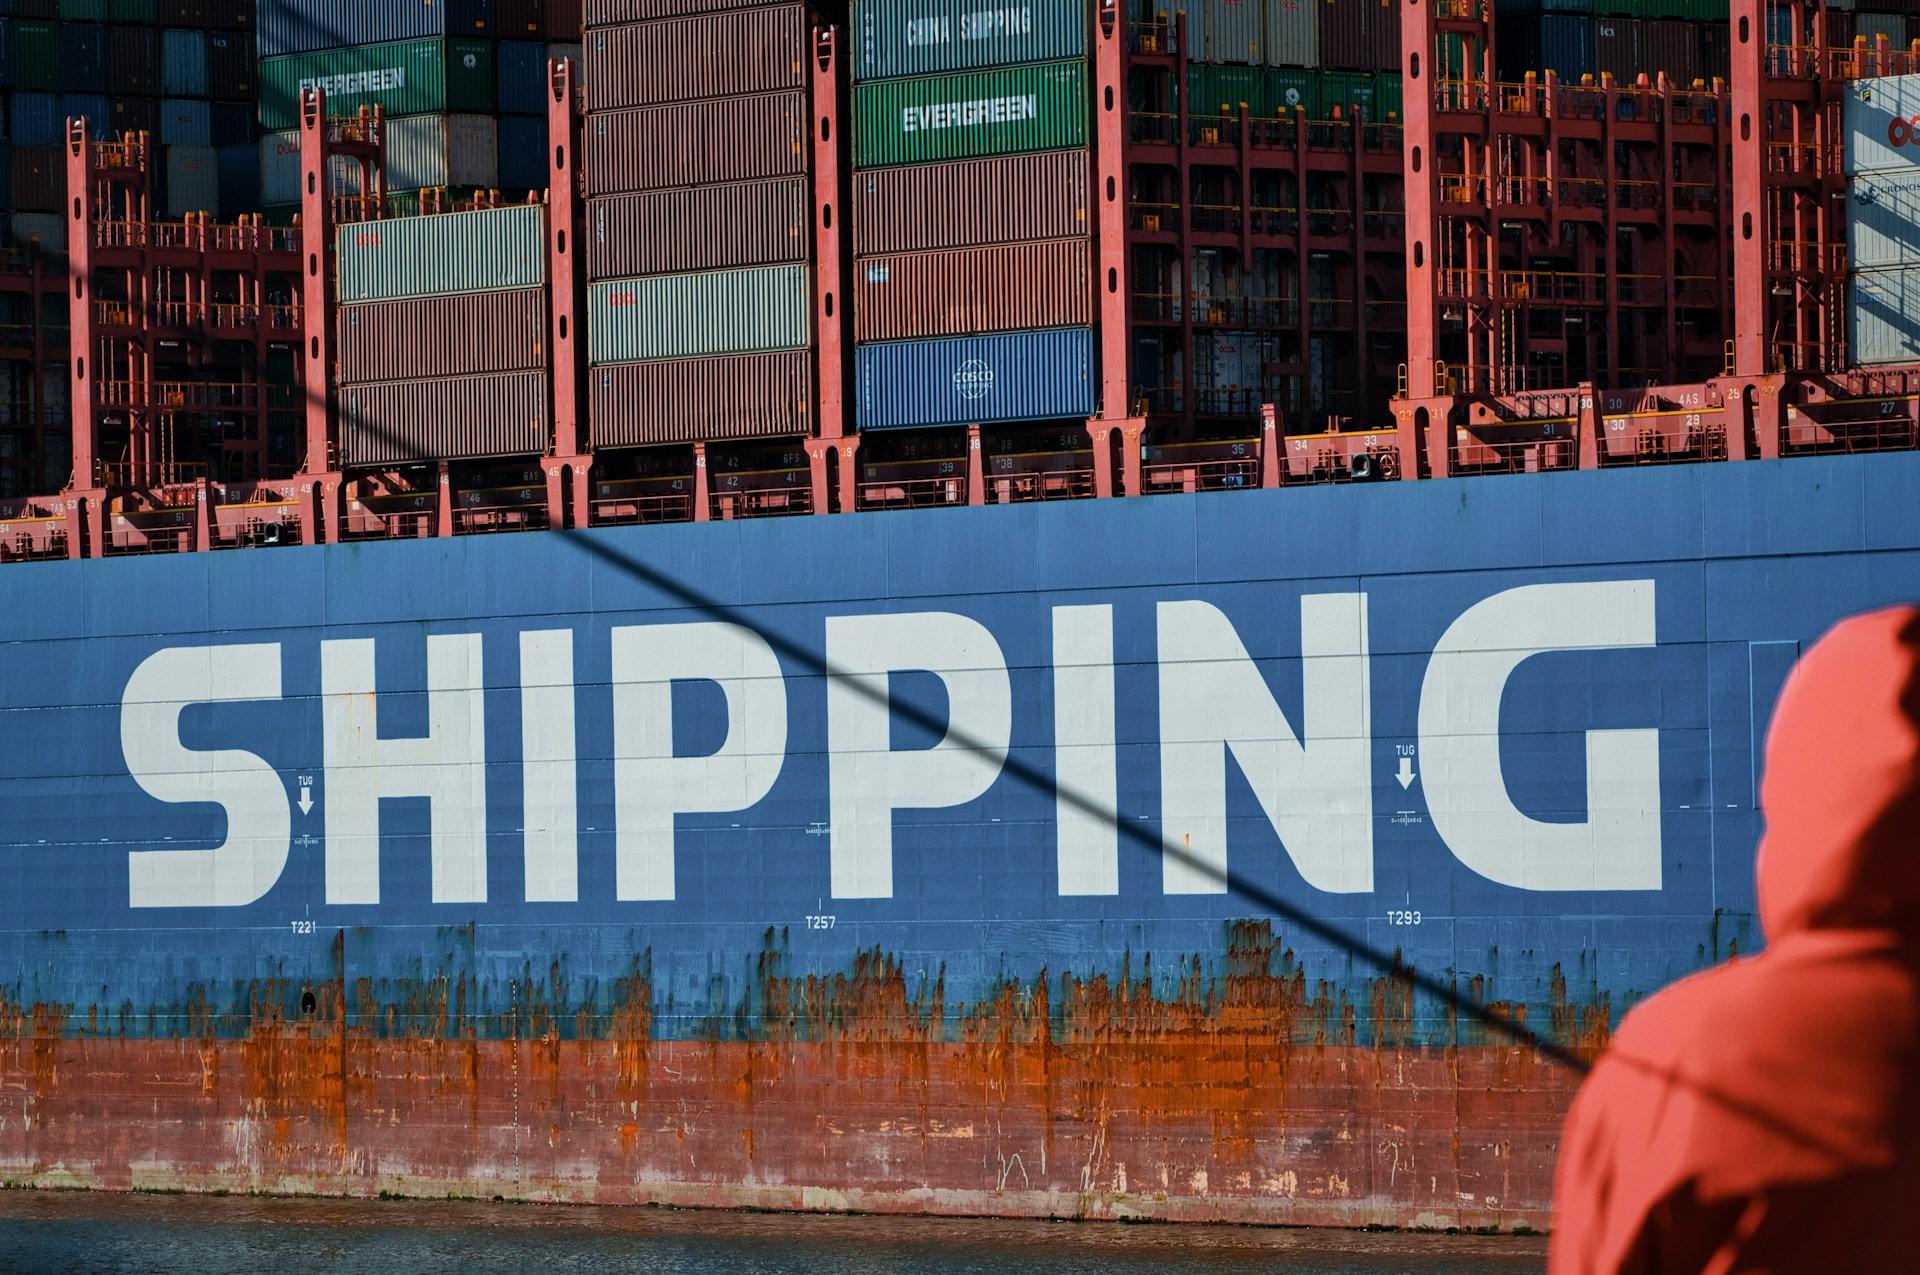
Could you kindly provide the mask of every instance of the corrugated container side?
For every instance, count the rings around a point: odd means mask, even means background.
[[[802,4],[784,4],[708,16],[685,18],[607,28],[592,32],[586,37],[584,77],[587,109],[596,111],[665,104],[729,95],[788,91],[806,88],[809,27]]]
[[[1869,171],[1906,169],[1920,163],[1920,137],[1914,137],[1912,128],[1900,127],[1920,115],[1920,74],[1854,81],[1847,86],[1843,109],[1843,129],[1845,133],[1844,170],[1850,175]]]
[[[59,30],[56,22],[17,18],[10,20],[11,55],[9,63],[13,87],[17,90],[55,91],[59,89],[61,49]]]
[[[545,288],[528,288],[344,305],[338,308],[338,377],[340,384],[539,370],[545,367],[548,317]]]
[[[261,188],[260,153],[256,143],[218,148],[217,155],[219,196],[222,207],[236,212],[257,210],[264,207]]]
[[[546,46],[538,41],[501,41],[497,48],[498,101],[502,114],[538,115],[544,112],[548,84]]]
[[[212,31],[207,33],[206,44],[207,77],[210,90],[214,96],[225,98],[252,98],[257,92],[258,60],[254,38],[251,34],[227,31]]]
[[[12,87],[12,72],[10,55],[12,23],[4,14],[0,12],[0,89]]]
[[[14,214],[8,227],[8,242],[16,248],[27,249],[37,242],[44,253],[64,253],[67,245],[67,218],[60,212],[21,211]],[[64,392],[65,380],[63,376],[57,383]],[[23,207],[16,201],[15,207]]]
[[[160,117],[159,140],[164,146],[211,146],[211,104],[203,99],[163,99],[160,105]]]
[[[1400,56],[1402,51],[1400,14],[1392,0],[1373,0],[1369,6],[1365,26],[1369,52],[1369,66],[1376,70],[1399,74],[1401,70]]]
[[[12,166],[11,162],[12,150],[11,144],[4,136],[0,136],[0,208],[9,210],[13,207],[12,198]]]
[[[159,130],[159,99],[147,97],[116,99],[112,106],[112,135],[117,137],[129,132],[144,132],[157,135]]]
[[[588,209],[587,252],[589,278],[608,279],[802,262],[811,256],[811,193],[805,177],[684,188],[595,199]]]
[[[860,256],[1063,238],[1091,233],[1088,158],[1086,151],[1061,151],[868,171],[853,176],[852,221],[855,253]]]
[[[211,105],[211,121],[212,143],[216,148],[252,143],[257,140],[255,110],[251,103],[214,101]]]
[[[583,16],[585,26],[589,28],[654,19],[719,12],[751,7],[751,0],[585,0]]]
[[[346,224],[337,228],[335,248],[339,300],[343,303],[395,300],[403,298],[543,286],[546,280],[545,209],[543,205],[516,205],[510,207]]]
[[[260,116],[263,128],[276,131],[298,127],[298,100],[304,87],[319,87],[327,92],[329,113],[350,114],[361,106],[382,105],[389,117],[441,113],[490,113],[496,108],[497,86],[492,43],[486,41],[427,39],[263,59],[260,65]]]
[[[857,87],[854,96],[855,132],[853,149],[856,167],[877,167],[1083,147],[1088,141],[1088,97],[1085,62],[1061,62],[1004,70],[872,83]]]
[[[812,433],[812,359],[808,351],[795,351],[615,364],[593,368],[588,375],[591,439],[595,449],[675,443],[805,435]]]
[[[1261,61],[1260,51],[1266,36],[1263,0],[1201,0],[1188,5],[1189,10],[1203,8],[1205,28],[1204,61],[1216,63],[1257,63]]]
[[[16,92],[11,96],[10,138],[17,147],[53,146],[63,143],[65,134],[63,110],[60,97],[50,93]]]
[[[810,159],[805,93],[793,92],[608,112],[586,121],[584,155],[589,195],[599,195],[804,174]]]
[[[159,33],[149,26],[115,26],[108,31],[108,82],[116,93],[143,96],[156,94],[160,89],[159,62]],[[4,59],[4,50],[0,50],[0,60]],[[0,21],[0,29],[4,29],[5,23]]]
[[[859,426],[862,430],[1087,418],[1096,410],[1096,371],[1092,331],[1086,328],[1057,331],[862,345],[856,348],[855,391]]]
[[[401,192],[442,187],[467,188],[498,188],[498,120],[490,115],[426,115],[389,120],[386,129],[388,189]]]
[[[12,206],[16,211],[55,212],[60,210],[64,202],[65,180],[64,148],[57,146],[28,146],[16,145],[12,153]]]
[[[1849,184],[1848,235],[1848,262],[1855,270],[1878,270],[1899,267],[1920,267],[1920,165],[1905,169],[1857,174]]]
[[[204,213],[217,218],[221,211],[217,152],[209,147],[179,145],[165,147],[165,211],[169,217],[182,217],[190,213]]]
[[[1372,0],[1314,0],[1319,13],[1318,32],[1318,62],[1322,67],[1360,69],[1370,65],[1374,50],[1369,34]]]
[[[106,68],[106,29],[96,22],[65,22],[60,24],[60,84],[63,89],[74,92],[94,91],[103,85]]]
[[[1643,23],[1640,19],[1608,16],[1595,19],[1593,24],[1594,40],[1594,66],[1597,74],[1610,75],[1620,84],[1631,83],[1646,66]]]
[[[810,338],[811,295],[809,271],[799,264],[661,276],[592,284],[589,291],[589,359],[596,364],[805,348]]]
[[[1862,12],[1854,14],[1854,34],[1856,38],[1864,37],[1870,49],[1877,47],[1877,40],[1882,36],[1895,51],[1903,49],[1907,43],[1906,15],[1899,13]]]
[[[547,122],[544,117],[502,116],[498,123],[499,149],[499,180],[501,189],[510,191],[543,189],[549,186],[546,150],[548,137]]]
[[[166,29],[161,34],[162,93],[166,95],[180,97],[208,97],[207,34],[198,30]]]
[[[863,0],[854,7],[851,37],[853,78],[858,81],[954,72],[1082,57],[1086,52],[1086,7],[1081,3],[1039,0],[1017,5],[985,5],[976,0]]]
[[[433,37],[483,37],[493,34],[494,0],[258,0],[257,25],[260,56],[266,57],[328,49],[338,49]]]
[[[1851,278],[1851,302],[1848,313],[1848,333],[1852,364],[1862,366],[1920,363],[1920,267],[1906,267],[1883,270],[1856,272]]]
[[[1643,68],[1652,82],[1659,73],[1664,73],[1675,85],[1686,86],[1700,76],[1696,23],[1663,19],[1648,21],[1644,27],[1646,64]]]
[[[110,22],[140,24],[152,26],[158,23],[158,0],[109,0],[107,7]],[[243,5],[246,0],[239,0]]]
[[[546,454],[551,444],[551,414],[548,376],[543,372],[533,371],[421,380],[406,380],[342,387],[339,393],[339,417],[343,459],[349,466]]]
[[[1265,0],[1266,10],[1260,60],[1267,65],[1302,67],[1317,65],[1320,60],[1320,33],[1322,0]],[[1353,4],[1356,14],[1364,5]],[[1356,21],[1355,30],[1361,29]]]
[[[1531,68],[1539,71],[1554,70],[1562,81],[1577,83],[1586,75],[1598,75],[1594,47],[1594,21],[1584,16],[1563,14],[1545,14],[1539,20],[1541,60],[1545,65]]]
[[[855,332],[857,341],[891,341],[1081,326],[1093,321],[1092,248],[1088,237],[1036,243],[903,254],[866,259],[855,267]]]
[[[500,40],[542,40],[544,0],[496,0],[494,19],[494,33]],[[557,6],[563,0],[553,0]]]
[[[101,93],[68,93],[61,98],[62,123],[60,140],[64,140],[66,118],[83,118],[88,122],[91,135],[97,138],[111,137],[114,118],[111,100]],[[182,139],[182,144],[195,144],[190,135]]]

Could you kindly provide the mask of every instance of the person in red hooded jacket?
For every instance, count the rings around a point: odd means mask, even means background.
[[[1560,1147],[1550,1268],[1554,1275],[1600,1272],[1920,1272],[1920,1240],[1908,1233],[1920,1212],[1920,609],[1897,607],[1844,621],[1807,652],[1784,688],[1768,737],[1761,803],[1767,823],[1756,866],[1760,918],[1769,944],[1764,953],[1685,979],[1629,1013],[1571,1108]]]

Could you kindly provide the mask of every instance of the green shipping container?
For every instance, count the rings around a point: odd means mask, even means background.
[[[872,168],[1084,147],[1088,141],[1089,108],[1085,61],[1071,61],[992,71],[888,81],[860,86],[855,92],[855,167]]]
[[[140,25],[157,25],[157,0],[108,0],[107,9],[109,20],[116,23]]]
[[[977,0],[862,0],[854,6],[852,24],[853,78],[858,81],[956,72],[1082,57],[1086,50],[1086,6],[1083,0],[1032,0],[1020,5],[986,5]]]
[[[1384,117],[1376,104],[1376,86],[1374,73],[1353,71],[1325,71],[1320,74],[1316,100],[1310,111],[1316,120],[1351,119],[1357,107],[1363,119],[1377,122]]]
[[[1375,99],[1379,121],[1397,120],[1403,115],[1403,88],[1401,75],[1396,72],[1380,72],[1375,75]]]
[[[260,62],[260,120],[263,132],[298,128],[300,93],[315,86],[326,91],[328,114],[350,114],[362,106],[381,105],[388,116],[447,113],[493,114],[497,98],[494,47],[490,41],[467,39],[425,39],[269,58]]]
[[[108,0],[59,0],[57,8],[59,17],[65,21],[81,21],[102,22],[108,19]]]
[[[12,87],[17,90],[50,91],[58,89],[61,55],[58,24],[52,20],[12,19],[10,28]]]
[[[1189,115],[1195,117],[1236,117],[1240,103],[1245,103],[1254,118],[1271,118],[1278,110],[1273,81],[1264,68],[1240,65],[1194,63],[1189,65]]]

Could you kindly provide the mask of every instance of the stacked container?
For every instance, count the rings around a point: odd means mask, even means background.
[[[807,435],[813,424],[811,145],[809,134],[810,20],[802,3],[725,7],[725,0],[589,0],[585,41],[587,218],[586,253],[589,281],[589,407],[593,445],[601,448]]]
[[[1850,271],[1848,342],[1854,366],[1920,363],[1920,138],[1913,122],[1920,116],[1920,75],[1859,80],[1850,84],[1843,114],[1845,137],[1844,171],[1849,179],[1848,256]]]
[[[298,203],[298,106],[304,89],[325,89],[329,115],[349,115],[362,107],[382,107],[387,117],[387,189],[399,193],[442,187],[455,190],[504,189],[514,194],[545,186],[545,119],[536,127],[526,121],[543,115],[549,42],[578,39],[578,0],[258,0],[260,62],[260,179],[263,203],[272,206]],[[562,44],[561,56],[577,56],[577,48]]]
[[[551,434],[551,383],[547,357],[549,309],[544,205],[530,204],[438,215],[349,223],[336,229],[339,419],[342,462],[349,467],[545,454]]]
[[[1088,418],[1096,411],[1094,251],[1091,219],[1086,6],[1077,0],[1039,0],[1027,7],[986,9],[968,0],[860,0],[853,9],[853,179],[855,399],[858,424],[868,430]]]

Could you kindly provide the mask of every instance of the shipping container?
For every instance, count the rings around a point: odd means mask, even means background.
[[[1085,62],[1061,62],[1005,70],[872,83],[857,87],[854,96],[854,162],[858,169],[1039,151],[1080,148],[1087,144],[1089,109]]]
[[[345,224],[336,229],[335,242],[338,299],[342,303],[371,302],[489,290],[540,287],[546,282],[545,209],[543,205],[518,205],[500,208]]]
[[[0,90],[12,87],[12,73],[10,52],[12,39],[12,21],[4,15],[4,6],[0,4]]]
[[[1568,14],[1552,13],[1527,15],[1500,15],[1496,20],[1495,58],[1498,77],[1503,81],[1518,83],[1531,71],[1544,78],[1546,72],[1554,71],[1562,83],[1578,83],[1586,76],[1597,75],[1595,59],[1595,33],[1598,23],[1611,20]]]
[[[57,22],[14,18],[10,22],[10,54],[9,63],[12,86],[15,90],[56,91],[60,88],[61,41]]]
[[[5,135],[0,134],[0,220],[13,208],[12,195],[12,146]],[[0,27],[4,27],[4,22],[0,22]]]
[[[1264,36],[1260,51],[1260,61],[1273,66],[1304,67],[1316,65],[1320,59],[1320,25],[1324,0],[1265,0]],[[1364,10],[1367,0],[1348,0],[1356,10]],[[1245,0],[1250,7],[1254,0]]]
[[[207,34],[197,30],[167,29],[161,33],[162,94],[177,97],[209,97],[208,82]]]
[[[109,30],[106,85],[115,93],[136,96],[154,96],[160,91],[160,33],[150,27],[130,26],[116,26]]]
[[[606,197],[592,201],[588,208],[587,255],[589,277],[598,280],[800,262],[810,259],[811,195],[808,180],[799,177],[683,188]]]
[[[1081,329],[862,345],[856,349],[855,391],[857,420],[863,430],[1089,418],[1097,408],[1097,381],[1092,331]]]
[[[546,117],[502,116],[498,122],[499,152],[499,182],[501,189],[509,191],[543,190],[549,187],[549,166],[547,158],[548,126]]]
[[[1377,71],[1401,74],[1400,56],[1402,51],[1400,13],[1393,0],[1369,0],[1365,29],[1369,51],[1369,65]]]
[[[852,228],[855,253],[860,256],[1065,238],[1092,232],[1088,152],[1076,150],[874,170],[854,175],[852,189]]]
[[[67,218],[61,212],[45,211],[19,211],[14,213],[8,225],[8,242],[10,246],[24,250],[36,248],[47,254],[64,254],[67,246]],[[65,388],[65,377],[55,383]],[[14,207],[24,208],[16,199]]]
[[[164,209],[168,218],[179,218],[191,213],[203,213],[216,218],[222,215],[219,193],[218,155],[211,147],[181,145],[164,147],[165,193]]]
[[[1094,321],[1092,241],[1084,236],[1072,239],[872,257],[856,265],[854,284],[854,326],[856,341],[879,342],[1083,326]]]
[[[810,339],[811,283],[809,271],[799,264],[662,276],[594,283],[589,290],[589,356],[594,364],[805,348]]]
[[[339,384],[536,370],[545,368],[548,347],[546,291],[543,286],[344,305],[337,310]]]
[[[494,0],[258,0],[257,33],[261,58],[331,49],[341,49],[436,37],[485,37],[493,34]]]
[[[546,46],[538,41],[501,41],[497,47],[498,108],[503,115],[537,115],[545,112],[549,81],[547,67]]]
[[[646,20],[717,12],[750,7],[752,0],[585,0],[583,18],[586,27],[591,28]]]
[[[258,212],[264,205],[261,189],[260,153],[257,143],[218,148],[217,163],[220,204],[229,217],[246,212]]]
[[[217,148],[254,143],[257,138],[254,106],[248,102],[228,102],[216,101],[211,104],[211,122],[212,144]]]
[[[157,137],[159,131],[160,111],[159,99],[148,97],[132,97],[113,100],[112,105],[112,125],[111,136],[117,138],[130,133],[146,132]]]
[[[499,40],[539,40],[543,38],[543,0],[496,0],[492,32]],[[565,7],[572,0],[552,0],[557,7]],[[572,4],[576,12],[580,5]]]
[[[1854,34],[1857,39],[1864,38],[1869,49],[1875,49],[1882,37],[1894,51],[1904,50],[1908,42],[1907,29],[1907,15],[1899,13],[1859,12],[1854,15]]]
[[[1262,61],[1261,50],[1267,36],[1266,25],[1265,0],[1202,0],[1198,6],[1205,11],[1205,62],[1255,64]]]
[[[853,78],[858,81],[958,72],[1083,57],[1086,52],[1086,5],[1079,0],[1032,0],[1020,5],[986,5],[977,0],[863,0],[854,6],[851,36]]]
[[[1648,20],[1644,28],[1645,65],[1641,69],[1648,75],[1650,82],[1657,82],[1657,76],[1664,73],[1675,86],[1688,87],[1697,79],[1703,78],[1698,49],[1697,24],[1668,19]]]
[[[498,120],[492,115],[455,114],[414,116],[386,121],[387,181],[389,190],[401,192],[447,187],[458,189],[491,189],[499,187],[498,158]]]
[[[1920,267],[1908,266],[1875,271],[1859,271],[1851,276],[1848,336],[1852,364],[1857,367],[1920,363]]]
[[[345,386],[338,393],[338,415],[343,461],[350,467],[426,461],[545,455],[551,445],[551,412],[548,376],[543,372],[531,371]]]
[[[1910,123],[1920,115],[1920,74],[1853,81],[1847,86],[1843,109],[1843,127],[1845,135],[1844,171],[1849,175],[1870,171],[1908,169],[1920,163],[1920,138]]]
[[[212,144],[210,103],[201,99],[163,99],[160,104],[159,139],[162,145],[204,147]]]
[[[59,96],[51,93],[29,92],[16,92],[11,95],[10,125],[9,138],[18,147],[37,147],[59,145],[65,141],[64,110]]]
[[[1608,16],[1595,19],[1593,25],[1594,69],[1598,75],[1611,75],[1617,84],[1630,84],[1647,66],[1643,23],[1640,19]]]
[[[95,92],[104,85],[106,72],[106,28],[98,23],[63,22],[59,26],[60,58],[60,88],[70,92]]]
[[[301,182],[300,133],[282,132],[264,136],[258,145],[260,201],[262,207],[282,207],[299,203]],[[329,195],[359,194],[360,169],[356,161],[336,155],[330,165]]]
[[[57,0],[56,9],[57,16],[66,22],[103,22],[107,20],[107,0]]]
[[[1318,65],[1327,68],[1365,69],[1370,66],[1374,53],[1371,35],[1373,0],[1314,0],[1318,13]]]
[[[16,144],[12,150],[11,165],[12,207],[18,212],[58,212],[63,207],[65,186],[65,152],[63,146]]]
[[[813,427],[811,354],[803,350],[615,364],[592,368],[588,374],[591,446],[602,449],[692,442],[809,435]]]
[[[808,82],[809,28],[802,4],[783,4],[708,16],[620,26],[593,31],[585,38],[584,83],[588,111],[658,105],[730,95],[778,92],[805,88]]]
[[[212,96],[233,99],[254,97],[257,89],[258,62],[254,36],[243,32],[211,31],[206,36],[206,54],[208,87]]]
[[[158,0],[108,0],[107,6],[109,19],[112,23],[152,26],[158,25]],[[235,0],[244,8],[252,8],[243,0]]]
[[[602,113],[587,121],[584,131],[584,161],[589,196],[803,174],[809,167],[808,113],[804,93],[794,92]]]
[[[1856,174],[1849,183],[1848,236],[1848,264],[1856,270],[1880,270],[1902,267],[1920,267],[1920,166],[1910,166],[1904,169]]]
[[[65,141],[65,119],[77,118],[86,119],[92,138],[109,138],[113,136],[114,115],[111,99],[99,93],[68,93],[61,97],[61,113],[60,140]]]
[[[492,42],[471,39],[435,40],[430,39],[262,59],[259,67],[261,127],[272,131],[298,127],[301,90],[318,87],[327,93],[329,114],[350,114],[361,106],[381,105],[389,117],[445,113],[492,113],[496,105],[497,85]]]

